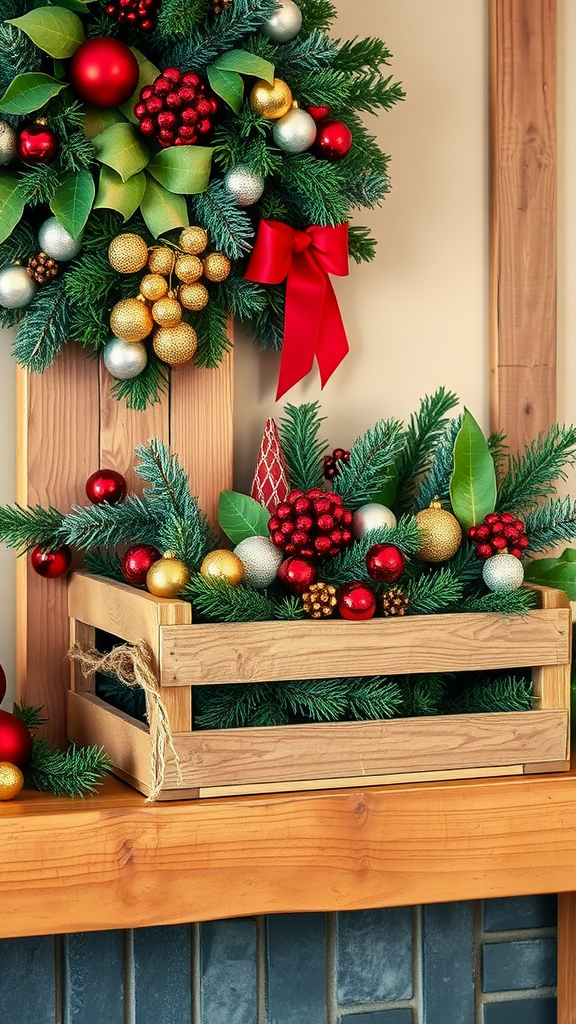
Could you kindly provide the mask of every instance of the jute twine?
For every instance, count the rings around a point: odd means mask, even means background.
[[[86,678],[97,672],[115,676],[128,687],[139,687],[144,691],[146,704],[146,716],[149,724],[151,745],[150,760],[151,783],[148,801],[155,801],[161,791],[164,779],[166,762],[166,744],[174,756],[178,783],[182,781],[180,760],[174,745],[168,715],[160,693],[159,683],[153,669],[153,656],[149,645],[142,639],[135,644],[124,644],[114,648],[109,653],[103,654],[90,645],[76,644],[69,650],[69,657],[79,662],[82,673]]]

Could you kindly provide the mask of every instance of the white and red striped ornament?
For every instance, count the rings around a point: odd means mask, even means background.
[[[278,504],[284,501],[290,489],[285,462],[281,447],[277,426],[273,418],[269,418],[266,424],[257,460],[250,496],[271,512]]]

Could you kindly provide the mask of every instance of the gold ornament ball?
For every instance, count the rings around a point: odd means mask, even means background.
[[[135,233],[124,233],[115,237],[109,245],[108,258],[111,265],[119,273],[125,274],[137,272],[145,267],[148,260],[148,248],[143,238]]]
[[[229,276],[231,269],[231,262],[229,258],[222,253],[214,252],[205,257],[203,263],[204,271],[204,275],[209,281],[216,282],[222,282]]]
[[[178,298],[182,306],[188,310],[197,312],[204,308],[208,303],[209,299],[209,294],[207,289],[200,281],[192,284],[184,284],[180,286],[178,293]]]
[[[440,502],[432,502],[429,508],[420,511],[415,518],[423,537],[423,544],[417,552],[418,557],[427,562],[436,563],[445,561],[452,557],[460,547],[462,539],[462,531],[459,523],[452,513],[441,508]]]
[[[168,292],[168,283],[163,275],[151,273],[143,276],[140,286],[140,294],[148,301],[154,302],[166,296]]]
[[[128,298],[120,301],[113,307],[110,317],[110,326],[113,335],[126,341],[138,342],[146,338],[155,325],[149,308],[144,300],[136,298]]]
[[[7,762],[0,762],[0,801],[7,801],[12,799],[17,796],[22,789],[24,784],[24,777],[19,767]]]
[[[175,266],[174,270],[177,277],[181,282],[189,284],[195,282],[202,276],[203,270],[203,265],[201,260],[195,255],[184,253],[176,258]]]
[[[197,336],[195,330],[188,324],[182,321],[174,327],[159,327],[153,337],[153,347],[156,354],[160,359],[173,367],[182,364],[192,359],[197,347]]]
[[[165,297],[154,303],[152,307],[152,317],[157,324],[164,327],[175,327],[180,323],[182,315],[182,309],[179,302],[174,297]]]
[[[206,249],[208,242],[208,234],[204,229],[198,226],[191,226],[184,229],[181,233],[179,239],[180,248],[186,253],[193,254],[197,254],[201,253]]]
[[[293,99],[291,91],[288,85],[280,79],[274,78],[272,85],[264,80],[258,80],[252,88],[249,101],[251,108],[263,117],[272,120],[278,119],[286,114],[292,107]]]
[[[175,256],[172,250],[166,247],[156,247],[150,250],[148,258],[148,267],[151,272],[155,274],[169,275],[173,269],[175,260]]]
[[[178,596],[190,580],[190,572],[185,564],[175,557],[173,553],[168,551],[163,554],[162,558],[153,563],[146,576],[146,586],[149,592],[158,597],[173,598]]]
[[[232,587],[238,586],[243,580],[245,573],[244,565],[240,558],[231,551],[224,549],[218,549],[208,554],[204,559],[200,568],[200,573],[209,583],[218,580],[224,580]]]

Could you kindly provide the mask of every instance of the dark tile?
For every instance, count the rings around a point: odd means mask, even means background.
[[[448,1009],[450,1024],[470,1024],[474,1019],[474,963],[473,940],[473,905],[467,901],[447,904],[431,905],[423,907],[423,967],[425,1014],[426,1024],[446,1024]]]
[[[557,1018],[557,1003],[555,998],[549,998],[506,1001],[501,1003],[487,1004],[484,1008],[483,1024],[556,1024]]]
[[[485,943],[483,947],[483,971],[482,986],[484,992],[511,991],[555,985],[557,972],[556,960],[557,952],[555,939],[535,939],[507,942]]]
[[[191,958],[189,926],[176,926],[143,928],[134,930],[135,998],[135,1018],[139,1024],[180,1024],[191,1019]]]
[[[209,1024],[254,1024],[257,1015],[256,996],[256,925],[254,919],[239,919],[210,922],[201,925],[201,957],[200,974],[202,1020]]]
[[[268,1024],[326,1024],[326,951],[325,918],[324,914],[288,914],[270,916],[267,920],[267,970]]]
[[[410,907],[377,910],[342,912],[338,914],[338,946],[337,983],[338,1003],[342,1005],[406,999],[412,997],[412,928]]]
[[[64,987],[64,1024],[94,1024],[95,1020],[104,1021],[108,1024],[123,1024],[123,935],[121,931],[67,934],[64,939],[65,980]]]
[[[412,1015],[412,1010],[408,1008],[397,1009],[397,1008],[392,1010],[381,1010],[370,1012],[347,1014],[338,1018],[338,1024],[412,1024],[413,1020]]]
[[[536,896],[501,898],[485,900],[483,910],[484,928],[486,932],[529,928],[552,927],[556,926],[557,912],[557,895],[540,895]]]
[[[55,1024],[55,978],[54,941],[52,937],[32,937],[26,938],[5,939],[0,942],[0,1021],[4,1024]]]

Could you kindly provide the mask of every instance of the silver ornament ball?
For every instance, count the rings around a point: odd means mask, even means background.
[[[385,527],[390,528],[395,528],[397,521],[395,515],[390,509],[380,503],[372,502],[359,508],[354,514],[352,524],[352,529],[353,535],[356,540],[362,539],[368,532]]]
[[[0,166],[5,166],[9,164],[16,155],[16,132],[5,122],[0,120]]]
[[[82,234],[74,238],[62,227],[55,217],[51,217],[42,224],[38,232],[38,240],[39,248],[49,256],[62,262],[72,259],[78,255],[81,249],[82,241]]]
[[[280,118],[274,122],[273,137],[277,146],[286,152],[294,154],[303,152],[309,148],[315,140],[317,132],[316,123],[308,112],[299,108],[293,108]]]
[[[7,308],[23,308],[31,302],[37,292],[37,284],[24,267],[17,265],[12,265],[3,268],[0,272],[0,306]]]
[[[224,184],[226,189],[234,198],[239,206],[244,207],[254,205],[261,197],[265,186],[264,178],[255,172],[247,165],[240,164],[227,171],[224,177]]]
[[[508,553],[499,553],[489,558],[484,562],[482,574],[485,583],[489,590],[498,593],[510,592],[519,588],[524,580],[524,571],[521,561],[513,555]]]
[[[243,539],[234,549],[234,554],[242,561],[245,571],[244,582],[258,589],[264,589],[272,584],[276,578],[278,569],[283,559],[283,553],[276,547],[268,537],[260,536],[254,536]]]
[[[145,345],[140,342],[129,342],[113,336],[105,346],[103,354],[104,363],[109,373],[115,378],[123,380],[131,379],[142,373],[148,363],[148,357]]]
[[[300,9],[293,0],[279,0],[278,9],[265,21],[260,30],[264,35],[272,41],[280,44],[289,42],[297,35],[301,28],[302,22],[302,14]]]

